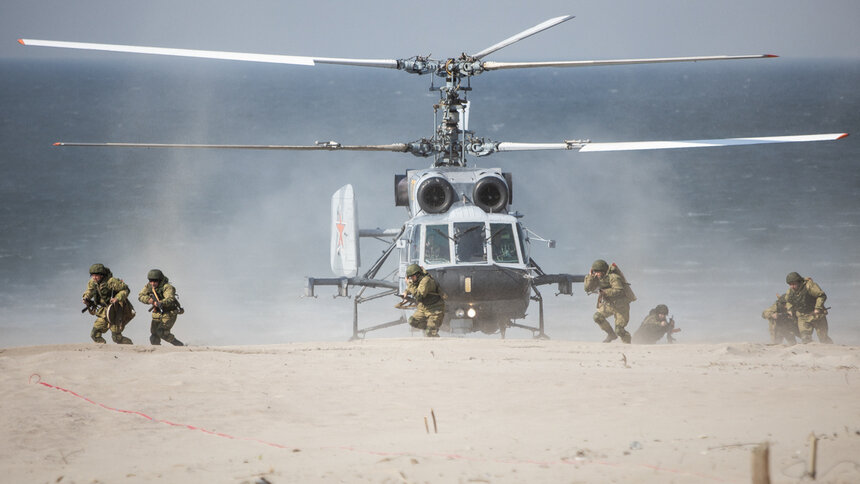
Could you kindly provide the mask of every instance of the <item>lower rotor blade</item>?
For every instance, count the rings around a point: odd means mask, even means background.
[[[837,140],[846,137],[848,133],[834,133],[830,134],[803,135],[787,136],[739,138],[698,140],[670,141],[621,142],[615,143],[587,143],[578,151],[585,152],[597,152],[643,150],[715,147],[780,143],[827,141]]]
[[[525,151],[548,150],[570,150],[582,152],[602,152],[670,149],[719,147],[762,144],[825,141],[837,140],[846,137],[849,133],[833,133],[829,134],[800,135],[786,136],[736,138],[697,140],[663,141],[619,142],[605,143],[593,143],[589,141],[568,141],[561,143],[533,143],[501,142],[496,145],[495,151]]]
[[[768,54],[755,54],[753,55],[730,55],[682,57],[662,58],[630,59],[604,60],[578,61],[557,61],[535,62],[501,62],[487,61],[482,64],[483,70],[495,70],[525,68],[552,67],[583,67],[617,65],[645,64],[656,63],[687,62],[725,60],[749,59],[762,58],[774,58],[779,56]]]
[[[326,142],[315,145],[235,145],[213,144],[172,144],[150,143],[132,143],[112,142],[98,143],[76,142],[56,142],[53,146],[88,147],[109,147],[132,148],[179,148],[202,149],[238,149],[261,150],[294,150],[327,151],[345,150],[350,151],[381,151],[404,152],[408,151],[408,145],[403,143],[383,145],[344,145],[334,142]]]

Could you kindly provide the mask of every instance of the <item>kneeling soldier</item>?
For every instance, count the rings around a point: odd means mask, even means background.
[[[176,291],[161,270],[153,269],[147,273],[148,284],[139,292],[139,301],[152,306],[150,310],[152,314],[150,343],[159,346],[162,339],[176,346],[185,346],[170,332],[176,321],[178,315],[184,312],[176,298]]]
[[[417,308],[409,319],[409,323],[412,327],[425,330],[425,335],[429,337],[438,337],[438,331],[443,321],[445,308],[444,298],[437,282],[418,264],[411,264],[406,270],[407,286],[403,298],[410,296],[417,302]]]

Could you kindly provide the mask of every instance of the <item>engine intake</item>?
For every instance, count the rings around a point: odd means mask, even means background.
[[[449,181],[445,178],[438,175],[434,175],[423,180],[419,185],[416,191],[416,198],[421,209],[428,214],[444,213],[448,210],[456,198],[455,190]]]
[[[505,179],[498,175],[492,174],[480,178],[475,185],[473,193],[473,200],[476,205],[483,210],[490,213],[504,212],[509,202],[509,189]]]

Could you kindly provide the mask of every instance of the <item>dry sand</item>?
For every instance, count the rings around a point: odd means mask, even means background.
[[[407,482],[512,483],[526,482],[751,483],[751,453],[755,443],[770,442],[770,474],[773,483],[801,481],[807,469],[811,432],[818,436],[818,482],[860,483],[860,347],[811,345],[788,347],[741,343],[634,346],[580,342],[454,338],[427,340],[418,337],[338,343],[302,343],[266,346],[202,347],[166,347],[77,344],[0,349],[3,442],[0,451],[0,481],[13,483],[176,482],[186,483]]]

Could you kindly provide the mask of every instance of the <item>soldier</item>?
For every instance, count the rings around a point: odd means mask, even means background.
[[[444,297],[436,281],[418,264],[411,264],[406,270],[407,284],[406,291],[401,295],[405,299],[410,296],[417,302],[417,308],[409,320],[410,326],[424,330],[427,337],[439,337],[438,332],[443,320],[445,308]]]
[[[667,305],[661,304],[652,309],[633,335],[633,343],[640,344],[653,344],[660,340],[665,334],[668,343],[674,343],[673,333],[677,331],[674,326],[674,318],[666,319],[669,312]]]
[[[128,298],[130,291],[127,285],[120,279],[114,278],[110,270],[102,264],[94,264],[89,268],[90,278],[82,298],[90,313],[97,316],[91,332],[91,339],[97,343],[107,343],[101,335],[110,330],[112,334],[112,340],[118,344],[132,344],[132,340],[122,335],[122,331],[127,324],[135,315],[134,310]]]
[[[803,344],[812,342],[812,336],[813,328],[817,333],[820,343],[833,344],[832,340],[828,335],[828,324],[826,319],[827,309],[823,306],[827,296],[815,282],[810,278],[805,279],[796,272],[791,272],[785,277],[790,289],[786,294],[786,300],[792,312],[796,318],[801,341]]]
[[[772,344],[781,344],[784,340],[786,344],[791,345],[796,344],[796,337],[799,337],[797,320],[792,315],[787,306],[786,295],[777,295],[776,301],[762,313],[762,318],[768,320]]]
[[[584,285],[585,291],[590,294],[598,291],[597,311],[592,318],[607,334],[603,342],[608,343],[620,337],[625,344],[631,343],[631,335],[625,328],[629,320],[629,311],[630,303],[636,299],[620,270],[613,262],[611,269],[606,261],[599,259],[592,264],[591,272],[585,276]],[[610,316],[614,317],[615,325],[615,331],[606,319]]]
[[[176,321],[178,315],[184,312],[177,299],[175,289],[160,269],[151,269],[147,275],[148,282],[139,294],[139,301],[152,306],[150,310],[152,314],[150,343],[154,345],[160,345],[162,339],[176,346],[183,346],[185,345],[170,332]]]

